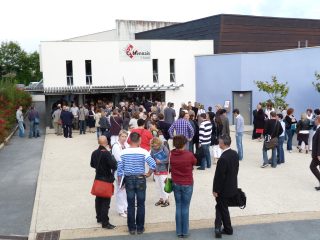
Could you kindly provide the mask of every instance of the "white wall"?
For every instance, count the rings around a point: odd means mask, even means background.
[[[50,87],[62,87],[67,86],[66,75],[66,60],[73,60],[73,75],[74,86],[85,86],[85,60],[92,60],[92,86],[99,86],[123,85],[123,77],[127,85],[153,85],[152,61],[120,61],[119,54],[119,48],[120,42],[116,41],[107,41],[105,42],[41,42],[41,63],[45,88]],[[213,53],[213,40],[197,41],[159,40],[135,40],[140,42],[151,43],[151,59],[158,59],[159,85],[170,85],[170,78],[169,59],[175,59],[176,85],[185,84],[180,90],[166,92],[166,100],[175,103],[176,107],[180,106],[181,102],[191,101],[195,101],[195,55],[209,54]]]

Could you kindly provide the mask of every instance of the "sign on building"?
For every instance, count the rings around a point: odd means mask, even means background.
[[[122,41],[119,44],[120,61],[147,61],[151,60],[151,46],[150,42],[142,41],[141,42],[137,41]]]

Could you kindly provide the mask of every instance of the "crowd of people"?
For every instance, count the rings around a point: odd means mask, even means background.
[[[230,149],[231,142],[229,122],[227,111],[219,105],[215,105],[215,112],[211,106],[206,111],[203,105],[189,102],[182,105],[177,114],[173,103],[154,102],[148,101],[138,104],[124,101],[115,106],[110,102],[98,101],[94,104],[77,106],[74,102],[71,107],[64,104],[57,104],[52,112],[52,122],[56,135],[62,135],[66,138],[72,138],[72,131],[79,131],[80,136],[89,133],[96,134],[100,147],[92,153],[91,166],[96,169],[96,178],[111,182],[116,182],[116,203],[118,215],[127,219],[129,234],[140,234],[144,233],[146,188],[146,178],[152,175],[157,189],[157,197],[154,201],[156,207],[166,207],[170,205],[169,194],[163,190],[169,172],[171,174],[176,207],[176,233],[179,238],[187,238],[189,234],[189,208],[193,190],[193,169],[204,170],[211,168],[212,164],[217,164],[215,174],[212,192],[216,202],[215,236],[220,239],[221,234],[233,234],[228,207],[228,199],[235,195],[238,187],[237,178],[239,162],[245,158],[242,141],[244,132],[244,119],[238,108],[233,110],[237,151]],[[296,132],[298,141],[297,150],[307,154],[312,150],[312,162],[309,168],[319,181],[319,186],[315,189],[320,191],[320,173],[318,169],[320,161],[320,133],[318,129],[320,125],[320,109],[308,109],[298,121],[294,116],[294,109],[290,108],[279,113],[269,104],[263,109],[262,104],[258,104],[257,109],[253,111],[253,126],[252,139],[262,141],[262,169],[270,165],[274,168],[279,164],[285,163],[285,154],[283,146],[286,141],[288,153],[293,152],[292,139]],[[112,229],[116,227],[109,222],[108,213],[111,199],[96,197],[95,205],[97,222],[101,223],[103,228]],[[40,115],[32,108],[28,116],[32,126],[29,137],[39,137],[36,125]],[[17,111],[17,119],[20,128],[22,116],[21,107]],[[169,139],[173,140],[174,149],[170,149]],[[272,153],[270,159],[267,154],[270,149]],[[96,164],[100,161],[104,164]]]

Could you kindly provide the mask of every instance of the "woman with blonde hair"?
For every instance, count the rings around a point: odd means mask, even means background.
[[[160,198],[159,199],[155,204],[155,206],[158,206],[165,207],[169,206],[169,196],[164,190],[165,181],[168,173],[168,168],[167,170],[169,155],[169,151],[168,149],[158,137],[154,137],[151,141],[150,143],[151,147],[151,156],[156,162],[156,168],[154,173],[154,177]]]
[[[127,216],[127,207],[128,207],[126,191],[122,184],[123,180],[119,182],[117,182],[116,201],[117,208],[118,214],[122,217],[126,218]],[[117,141],[113,144],[112,149],[112,153],[119,165],[119,161],[121,161],[121,152],[127,147],[126,143],[128,136],[128,132],[122,129],[119,133],[119,137]],[[117,175],[116,173],[115,176]]]
[[[296,131],[298,136],[297,135],[298,145],[299,152],[303,152],[302,151],[301,145],[303,141],[305,145],[306,154],[308,154],[308,144],[310,129],[310,121],[307,117],[307,114],[305,113],[304,112],[301,116],[301,120],[297,123],[297,127]]]

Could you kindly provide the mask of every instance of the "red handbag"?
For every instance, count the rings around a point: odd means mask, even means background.
[[[96,196],[98,197],[107,198],[111,198],[114,193],[114,187],[113,183],[111,183],[95,179],[91,190],[91,194]]]
[[[114,193],[114,187],[113,183],[108,182],[96,179],[95,179],[91,190],[91,194],[98,197],[105,198],[111,198]],[[98,163],[96,169],[99,169],[101,158],[101,154],[100,154]]]
[[[264,130],[265,129],[256,129],[256,133],[259,134],[263,134]]]

